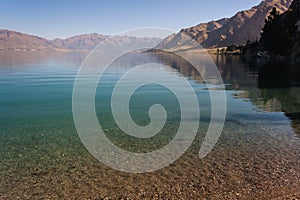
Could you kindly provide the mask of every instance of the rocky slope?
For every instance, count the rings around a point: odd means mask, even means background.
[[[96,33],[79,35],[75,36],[65,39],[59,39],[49,40],[39,37],[18,32],[14,31],[0,29],[0,50],[31,51],[39,51],[43,50],[52,51],[89,51],[95,48],[98,44],[102,43],[103,45],[110,46],[119,47],[123,45],[151,46],[158,44],[162,39],[156,38],[139,38],[127,36],[112,36],[97,34]]]
[[[90,34],[87,34],[70,37],[66,39],[61,39],[57,38],[50,42],[54,45],[64,49],[75,50],[91,50],[98,44],[99,44],[108,38],[108,36],[94,33]]]
[[[285,12],[291,4],[292,0],[263,0],[259,5],[251,8],[252,9],[241,11],[239,12],[232,17],[206,23],[202,23],[196,26],[189,28],[183,29],[178,33],[170,36],[165,39],[162,43],[156,47],[159,48],[174,50],[187,49],[193,46],[188,38],[195,40],[205,48],[222,47],[232,45],[238,45],[246,43],[248,40],[253,41],[257,40],[260,36],[260,34],[265,22],[264,21],[269,14],[273,7],[276,7],[278,11]]]
[[[46,39],[39,37],[18,32],[7,30],[0,30],[0,49],[17,50],[59,50],[60,48],[56,46],[50,41]]]

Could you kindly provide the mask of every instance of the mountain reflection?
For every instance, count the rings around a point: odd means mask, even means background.
[[[44,63],[51,64],[65,64],[74,66],[79,67],[86,56],[88,52],[67,52],[45,51],[10,51],[0,50],[0,67],[3,66],[15,66],[32,65],[36,65]]]
[[[237,56],[217,56],[213,55],[212,57],[218,66],[222,74],[223,79],[225,83],[229,84],[227,89],[242,91],[237,93],[235,97],[249,100],[256,106],[264,111],[271,112],[282,112],[289,118],[296,133],[300,134],[300,86],[300,71],[296,64],[288,62],[276,62],[268,61],[263,59],[245,58]]]
[[[208,59],[211,59],[215,62],[221,74],[227,90],[235,91],[233,98],[238,98],[250,101],[260,110],[268,112],[283,112],[287,118],[291,121],[291,125],[296,133],[300,134],[300,86],[300,71],[296,65],[288,62],[273,62],[262,59],[245,58],[238,56],[221,56],[213,55],[209,58],[195,53],[190,54],[191,59],[196,56],[202,56],[204,57],[201,59],[197,59],[200,63],[193,63],[199,66],[203,66],[202,68],[201,74],[205,74],[205,70],[209,69],[209,65],[206,65]],[[120,65],[133,66],[145,63],[152,62],[159,63],[174,69],[187,78],[195,81],[198,83],[204,83],[204,80],[197,70],[188,62],[186,60],[175,54],[167,52],[148,52],[146,53],[132,54],[129,56],[125,56],[123,60],[122,59],[118,60]]]
[[[203,59],[196,59],[200,62],[195,64],[202,67],[201,74],[205,74],[205,70],[208,70],[209,66],[207,60],[212,59],[216,64],[226,85],[226,89],[229,90],[235,91],[233,98],[239,98],[247,101],[251,101],[257,108],[267,112],[283,112],[291,122],[295,132],[300,134],[300,87],[296,87],[300,82],[300,70],[297,69],[296,65],[286,62],[271,62],[261,59],[249,59],[238,56],[223,56],[211,55],[211,58],[194,53],[187,55],[192,59],[195,57],[203,56]],[[119,58],[113,63],[114,67],[119,67],[120,69],[129,68],[148,63],[158,63],[169,67],[187,78],[195,81],[198,83],[204,83],[204,80],[197,70],[187,61],[178,55],[168,52],[163,52],[131,52]]]
[[[290,121],[292,126],[296,133],[300,134],[300,69],[296,64],[292,64],[288,62],[272,62],[261,59],[245,58],[238,56],[223,56],[211,55],[211,58],[197,53],[190,53],[190,61],[197,56],[199,63],[192,63],[201,66],[201,73],[204,76],[209,68],[208,60],[212,59],[216,63],[227,89],[235,92],[231,98],[237,98],[252,102],[257,108],[267,112],[283,112]],[[121,69],[119,70],[129,69],[135,66],[150,63],[157,63],[167,66],[171,70],[175,70],[181,75],[198,83],[204,83],[204,80],[198,71],[187,61],[181,57],[175,54],[166,52],[154,52],[141,51],[137,52],[131,52],[122,56],[113,62],[114,67]],[[39,52],[26,52],[0,51],[0,73],[2,66],[14,66],[15,70],[20,66],[25,67],[28,65],[38,65],[42,63],[61,64],[70,66],[79,67],[87,54],[85,53]]]

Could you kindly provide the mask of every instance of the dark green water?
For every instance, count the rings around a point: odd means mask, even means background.
[[[84,55],[31,55],[35,53],[14,53],[8,58],[7,53],[0,52],[2,54],[0,62],[0,172],[1,184],[0,195],[6,197],[30,195],[27,191],[31,191],[31,195],[53,197],[73,196],[75,190],[82,194],[82,182],[75,178],[72,184],[64,184],[62,189],[51,190],[56,181],[44,177],[57,177],[56,184],[64,183],[66,174],[80,169],[82,173],[89,177],[89,171],[94,168],[113,177],[116,172],[106,168],[95,160],[85,149],[78,136],[74,125],[72,113],[72,92],[74,80],[82,59]],[[190,171],[198,171],[197,165],[209,169],[215,164],[221,163],[225,172],[235,177],[240,177],[235,168],[244,169],[246,163],[254,166],[256,162],[268,164],[256,168],[257,172],[253,175],[258,183],[263,176],[269,177],[270,182],[282,182],[281,177],[286,178],[289,184],[283,185],[283,190],[299,180],[300,140],[300,73],[296,66],[285,63],[271,63],[261,60],[249,60],[238,57],[213,57],[220,70],[221,74],[226,85],[227,103],[227,115],[224,129],[218,143],[206,161],[201,161],[195,156],[191,159],[193,163],[182,164]],[[125,149],[136,152],[148,152],[159,148],[165,145],[172,139],[180,121],[180,113],[177,100],[171,92],[157,85],[150,85],[140,88],[131,99],[131,115],[137,124],[142,125],[149,123],[147,112],[150,106],[156,103],[160,103],[166,107],[168,118],[166,125],[159,136],[144,140],[136,140],[121,132],[113,121],[109,108],[109,97],[115,82],[119,76],[120,68],[111,68],[102,81],[96,96],[96,108],[99,121],[109,138],[116,144]],[[193,70],[186,66],[180,66],[180,62],[174,65],[168,66],[168,62],[159,61],[166,65],[166,70],[173,76],[183,76],[189,79],[196,93],[200,103],[201,115],[199,132],[191,149],[191,156],[197,154],[209,122],[210,114],[210,101],[207,87]],[[114,191],[113,187],[106,185],[102,182],[101,188],[107,190],[99,190],[98,195],[109,196],[109,191]],[[259,193],[264,189],[255,187],[249,180],[243,179],[243,183],[247,184]],[[182,171],[180,164],[169,166],[166,170]],[[269,175],[281,170],[284,166],[289,168],[273,177]],[[226,178],[230,184],[236,184],[230,177]],[[189,175],[183,172],[180,176],[189,179]],[[160,180],[160,176],[156,174],[150,175]],[[92,181],[93,177],[85,178],[86,182]],[[121,182],[122,187],[126,188],[127,182]],[[218,190],[221,194],[227,187]],[[117,190],[114,197],[119,197]],[[267,195],[273,193],[271,188]],[[266,183],[267,189],[271,186]],[[135,183],[129,181],[128,185]],[[242,173],[247,176],[246,172]]]

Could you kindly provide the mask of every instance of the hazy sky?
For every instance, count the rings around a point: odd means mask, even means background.
[[[0,0],[0,29],[8,29],[36,35],[50,39],[57,38],[64,38],[75,35],[85,33],[91,33],[114,34],[131,29],[139,27],[162,27],[177,30],[211,20],[231,16],[240,10],[249,8],[255,5],[259,4],[260,0],[226,0],[213,0],[211,1],[201,0],[108,0],[10,0]]]

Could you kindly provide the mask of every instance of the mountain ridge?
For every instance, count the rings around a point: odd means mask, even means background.
[[[148,46],[152,44],[156,44],[162,39],[158,38],[149,38],[145,37],[143,38],[139,38],[131,36],[121,36],[117,35],[117,36],[98,34],[99,33],[84,34],[72,36],[65,39],[55,38],[57,39],[50,40],[37,36],[19,32],[5,29],[0,29],[0,50],[28,51],[60,51],[64,52],[73,51],[90,51],[98,45],[102,43],[105,45],[116,46],[121,46],[127,44],[131,44],[135,42]]]
[[[263,0],[260,4],[249,9],[238,12],[230,18],[224,18],[217,20],[213,20],[206,23],[201,23],[193,27],[182,29],[179,33],[171,35],[166,38],[157,45],[156,48],[170,50],[174,51],[179,50],[188,50],[193,47],[193,43],[196,41],[205,48],[210,48],[223,47],[231,45],[240,45],[244,44],[248,41],[254,41],[259,39],[261,31],[264,25],[264,21],[274,6],[280,12],[282,13],[286,11],[292,2],[292,0]],[[65,39],[55,38],[57,39],[50,40],[40,37],[10,30],[0,29],[0,50],[9,49],[7,50],[24,51],[38,51],[42,50],[51,51],[89,51],[95,48],[99,44],[110,39],[109,43],[114,43],[119,46],[122,43],[127,44],[131,42],[145,42],[150,44],[157,42],[159,39],[147,38],[137,40],[133,37],[104,35],[96,33],[76,35]]]
[[[257,40],[260,36],[261,30],[263,28],[265,19],[273,8],[274,6],[281,13],[285,12],[288,9],[292,2],[292,0],[263,0],[260,4],[249,9],[237,12],[236,14],[229,18],[223,18],[219,20],[215,20],[205,23],[201,23],[195,26],[188,28],[182,29],[179,33],[171,35],[165,39],[163,42],[156,47],[165,49],[174,50],[188,49],[189,44],[188,40],[184,41],[185,37],[182,35],[188,36],[192,39],[200,44],[205,48],[225,47],[231,45],[240,45],[246,43],[249,39],[249,41],[253,41]]]

